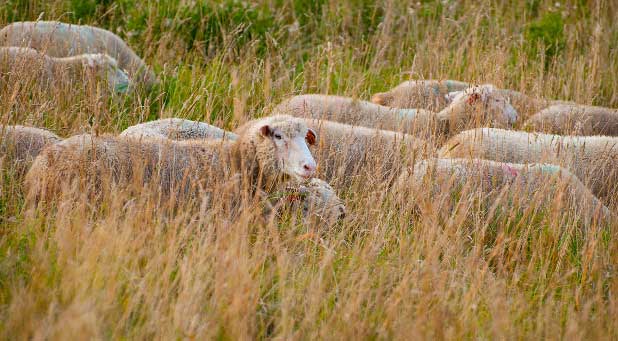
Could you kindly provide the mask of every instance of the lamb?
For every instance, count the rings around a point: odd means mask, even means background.
[[[4,126],[0,125],[0,156],[4,164],[8,166],[1,168],[14,169],[16,174],[20,176],[24,175],[29,166],[42,149],[48,145],[60,142],[62,138],[47,130],[37,128],[18,125],[10,126]]]
[[[342,201],[337,195],[334,189],[326,182],[320,179],[313,178],[308,181],[299,183],[293,182],[283,183],[283,189],[269,196],[273,202],[272,205],[275,209],[279,206],[287,206],[293,210],[299,207],[303,223],[312,225],[323,226],[332,226],[345,217],[346,209]],[[277,212],[282,212],[282,210],[277,210]]]
[[[283,116],[275,116],[249,122],[239,129],[240,133],[237,141],[210,140],[188,141],[162,141],[158,139],[137,139],[108,136],[77,135],[44,149],[35,160],[26,177],[26,186],[32,202],[49,201],[78,179],[94,183],[94,193],[103,190],[103,179],[121,187],[138,182],[152,186],[166,195],[182,195],[195,188],[210,188],[217,178],[223,178],[224,183],[239,174],[246,188],[268,192],[287,179],[301,180],[310,178],[315,174],[316,164],[306,144],[315,144],[316,134],[301,120]]]
[[[205,139],[223,139],[236,140],[238,135],[224,130],[215,126],[206,123],[176,118],[169,118],[152,121],[132,126],[123,131],[119,136],[124,136],[156,138],[162,138],[176,140]]]
[[[618,195],[618,138],[603,136],[592,136],[580,137],[530,133],[487,128],[464,131],[448,140],[438,153],[440,157],[447,157],[451,158],[466,157],[479,158],[504,162],[519,163],[545,162],[559,165],[567,169],[574,174],[587,185],[596,196],[609,201]]]
[[[509,127],[517,120],[517,113],[511,105],[490,84],[467,89],[461,93],[457,93],[449,106],[438,113],[434,113],[423,109],[398,109],[382,106],[368,102],[336,96],[314,95],[302,95],[293,97],[283,102],[273,109],[273,113],[309,118],[331,120],[365,127],[399,131],[416,136],[427,138],[452,135],[466,128],[487,125],[502,127]]]
[[[134,51],[119,37],[110,31],[86,25],[76,25],[53,21],[38,21],[36,22],[16,22],[9,25],[0,30],[0,46],[29,47],[42,52],[52,57],[69,57],[84,54],[106,54],[117,60],[121,68],[127,70],[133,81],[137,84],[144,84],[148,89],[159,82],[154,73]]]
[[[53,88],[74,87],[76,82],[85,84],[93,74],[96,80],[102,80],[107,82],[110,93],[118,92],[120,93],[127,92],[129,88],[129,79],[127,74],[119,68],[115,60],[105,54],[85,54],[71,57],[61,58],[50,57],[31,48],[9,47],[0,47],[0,75],[8,80],[7,84],[25,81],[29,82],[23,85],[29,87],[32,83],[44,90]]]
[[[469,83],[452,80],[446,80],[442,81],[436,80],[414,80],[410,81],[406,81],[385,92],[373,94],[371,102],[379,105],[403,109],[420,108],[428,110],[438,111],[443,109],[449,104],[446,96],[451,92],[464,90],[471,86]]]
[[[481,199],[495,208],[528,207],[533,204],[535,209],[556,205],[561,214],[572,213],[574,217],[581,217],[587,225],[597,220],[601,225],[610,226],[618,221],[612,212],[595,197],[581,181],[567,170],[555,165],[547,164],[525,164],[505,163],[476,159],[429,159],[417,163],[411,172],[403,173],[397,183],[397,190],[407,202],[412,197],[421,204],[418,208],[423,209],[422,200],[441,194],[445,200],[470,194],[471,196],[462,197],[461,201],[474,198]],[[506,215],[513,214],[506,211]]]
[[[572,104],[560,104],[553,105],[539,112],[528,119],[525,123],[526,127],[535,131],[564,135],[568,134],[583,135],[603,135],[618,136],[618,109],[613,109],[601,107]]]

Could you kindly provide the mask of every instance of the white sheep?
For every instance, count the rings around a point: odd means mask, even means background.
[[[348,124],[380,129],[409,132],[415,125],[415,123],[423,118],[433,116],[431,112],[425,110],[409,109],[398,109],[382,106],[369,102],[340,96],[320,95],[311,94],[295,96],[282,102],[272,110],[272,114],[285,114],[299,117],[324,120],[335,121]],[[425,127],[427,124],[419,124],[419,126]]]
[[[267,191],[281,181],[288,178],[300,180],[311,178],[315,172],[316,164],[307,145],[315,143],[315,133],[301,120],[285,116],[275,116],[252,121],[240,128],[239,139],[235,141],[209,140],[175,141],[163,141],[159,139],[133,139],[110,136],[95,137],[90,135],[74,136],[47,148],[36,158],[26,177],[26,181],[35,197],[40,193],[52,189],[52,194],[62,189],[62,185],[79,178],[80,173],[79,164],[90,164],[86,171],[113,175],[113,181],[121,184],[133,181],[137,169],[141,169],[143,179],[146,183],[158,174],[160,187],[165,191],[181,185],[186,177],[195,177],[199,180],[206,183],[224,175],[241,173],[252,186],[257,186]]]
[[[75,183],[89,185],[86,189],[94,195],[113,186],[123,187],[132,184],[146,184],[166,195],[173,194],[184,195],[199,187],[207,191],[215,184],[234,180],[240,176],[242,188],[249,188],[252,192],[261,191],[270,192],[283,181],[309,179],[314,175],[316,167],[315,161],[308,148],[308,144],[313,144],[316,138],[315,133],[301,120],[284,116],[277,116],[251,121],[241,127],[238,141],[211,140],[165,141],[158,139],[139,139],[108,136],[95,137],[90,135],[74,136],[44,149],[34,161],[26,177],[26,185],[30,202],[49,201]]]
[[[406,109],[407,108],[420,108],[438,111],[444,109],[450,102],[449,97],[452,97],[452,93],[463,91],[472,86],[474,84],[453,80],[415,80],[404,82],[388,91],[381,93],[376,93],[371,100],[374,103],[386,106]],[[548,100],[530,96],[518,91],[507,89],[495,89],[503,95],[522,117],[526,118],[551,105],[558,104],[568,104],[569,102],[554,100]]]
[[[418,159],[432,154],[434,150],[429,142],[405,134],[389,131],[349,125],[331,121],[312,119],[304,119],[307,126],[316,132],[319,137],[315,147],[315,155],[318,162],[320,177],[330,182],[335,181],[338,185],[349,184],[359,172],[370,170],[385,177],[398,175],[399,168],[407,159]],[[181,140],[194,139],[227,138],[231,140],[237,139],[238,135],[205,123],[179,119],[163,119],[133,126],[126,129],[120,136],[151,137],[169,138]]]
[[[279,202],[273,201],[271,205],[276,206],[287,203],[297,204],[301,206],[304,221],[317,219],[329,225],[338,220],[345,214],[345,207],[331,186],[323,180],[314,178],[307,182],[288,181],[282,184],[283,189],[270,196],[272,198],[283,197]],[[119,135],[125,137],[170,139],[177,140],[215,139],[227,139],[233,141],[238,139],[238,135],[206,123],[176,118],[171,118],[148,122],[129,127]]]
[[[539,112],[528,119],[525,123],[526,127],[535,131],[564,135],[568,134],[583,135],[605,135],[618,136],[618,109],[572,104],[560,104],[553,105]]]
[[[27,47],[35,49],[53,57],[67,57],[85,54],[106,54],[117,60],[120,67],[127,70],[133,81],[139,84],[144,83],[145,87],[150,87],[158,82],[154,72],[131,49],[124,41],[112,32],[100,28],[84,25],[76,25],[53,21],[38,21],[36,22],[16,22],[8,25],[0,31],[0,46],[6,46]]]
[[[559,165],[567,169],[574,174],[588,186],[596,196],[609,200],[618,196],[618,138],[603,136],[564,136],[504,130],[500,129],[484,128],[465,131],[448,140],[439,152],[439,157],[460,158],[468,157],[515,163],[524,163],[545,162]]]
[[[454,80],[413,80],[406,81],[385,92],[373,94],[371,102],[384,106],[406,109],[415,108],[419,108],[436,111],[444,109],[449,103],[446,95],[452,92],[464,90],[472,85],[468,83]]]
[[[431,143],[406,134],[390,131],[350,125],[326,120],[310,119],[305,119],[306,124],[317,133],[319,137],[315,151],[320,177],[339,186],[347,186],[357,177],[368,172],[381,179],[395,179],[408,161],[423,158],[433,154],[434,149]]]
[[[278,213],[285,211],[280,208],[289,208],[293,210],[299,209],[304,223],[316,226],[331,226],[345,217],[346,211],[344,203],[337,195],[334,189],[326,182],[320,179],[313,178],[308,181],[302,182],[291,182],[283,183],[280,190],[274,192],[268,196],[272,207]]]
[[[559,100],[554,100],[546,99],[530,96],[518,91],[507,89],[497,89],[504,97],[508,99],[510,104],[514,107],[522,119],[526,119],[541,110],[556,104],[573,104],[573,102]]]
[[[206,139],[224,139],[235,140],[239,137],[235,134],[206,123],[176,118],[168,118],[142,123],[129,127],[122,132],[119,136],[132,137],[165,138],[175,140]]]
[[[483,85],[469,88],[461,92],[454,93],[452,102],[444,109],[437,114],[423,109],[399,109],[382,106],[372,103],[338,96],[316,95],[302,95],[293,97],[281,103],[272,110],[274,114],[286,114],[299,117],[337,121],[343,123],[387,130],[399,131],[421,137],[441,136],[452,135],[467,128],[483,126],[510,127],[516,121],[518,116],[516,111],[500,93],[492,85]]]
[[[119,68],[115,60],[105,54],[85,54],[71,57],[61,58],[50,57],[31,48],[9,47],[0,47],[0,76],[10,83],[27,82],[26,87],[35,84],[41,89],[62,88],[73,87],[79,84],[83,84],[90,80],[101,80],[107,82],[110,93],[119,92],[127,92],[129,88],[129,79],[127,74]]]
[[[428,159],[417,163],[412,170],[401,175],[395,187],[405,200],[419,201],[419,208],[432,207],[423,205],[422,201],[428,199],[433,200],[437,195],[446,200],[460,197],[460,200],[479,199],[495,207],[529,207],[533,205],[556,208],[565,213],[573,213],[575,217],[581,217],[587,225],[596,219],[603,225],[610,226],[618,221],[608,208],[595,197],[586,186],[567,170],[555,165],[547,164],[526,164],[506,163],[477,159]]]
[[[48,130],[18,125],[10,126],[6,126],[0,125],[0,157],[5,165],[9,166],[5,168],[13,168],[18,175],[23,175],[36,156],[40,153],[42,149],[48,145],[60,142],[61,138]]]

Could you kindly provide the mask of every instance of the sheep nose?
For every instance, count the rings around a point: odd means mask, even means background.
[[[340,219],[344,219],[346,216],[346,212],[344,208],[343,207],[339,207],[339,213],[340,211],[339,218]]]
[[[303,165],[303,169],[307,174],[311,175],[314,174],[316,169],[316,165],[313,163],[306,163]]]

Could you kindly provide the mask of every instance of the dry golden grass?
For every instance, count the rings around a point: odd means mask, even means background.
[[[614,339],[618,338],[618,244],[614,227],[582,223],[576,209],[518,194],[488,202],[474,187],[432,196],[430,187],[407,196],[391,191],[377,170],[359,170],[349,185],[336,188],[348,207],[344,222],[328,230],[295,221],[293,211],[282,219],[264,220],[252,207],[232,216],[222,204],[206,209],[200,196],[179,206],[168,205],[134,188],[113,189],[94,207],[82,190],[69,188],[51,210],[33,210],[25,204],[22,184],[7,162],[3,162],[0,186],[0,338],[101,339],[260,338],[297,339],[323,338],[410,339]],[[618,5],[611,1],[464,1],[424,2],[390,1],[376,4],[368,1],[260,1],[255,5],[232,1],[56,1],[12,0],[0,5],[0,26],[19,20],[52,19],[93,24],[118,32],[156,69],[163,83],[150,94],[139,92],[126,99],[107,99],[95,84],[45,93],[30,90],[27,77],[19,83],[0,82],[0,123],[33,125],[47,128],[64,137],[80,133],[118,133],[130,125],[158,117],[181,117],[209,122],[231,129],[255,116],[261,116],[287,96],[300,93],[338,94],[366,99],[409,78],[455,79],[491,83],[537,96],[612,107],[618,107]],[[563,30],[554,30],[552,13],[558,13]]]

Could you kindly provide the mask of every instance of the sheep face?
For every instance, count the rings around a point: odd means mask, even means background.
[[[457,119],[462,121],[463,125],[469,125],[465,122],[475,123],[474,126],[479,126],[479,123],[488,122],[495,126],[508,127],[512,126],[518,118],[518,113],[509,102],[508,98],[501,94],[496,88],[491,85],[484,85],[480,86],[472,87],[462,91],[452,92],[447,95],[447,98],[451,103],[447,109],[452,113],[456,113]],[[482,122],[474,122],[476,121],[484,121]]]
[[[130,85],[130,81],[127,73],[119,67],[116,60],[109,56],[104,54],[86,54],[86,63],[88,68],[92,70],[94,74],[108,82],[111,92],[116,93],[125,93],[129,91]]]
[[[296,120],[292,126],[287,122],[274,122],[260,126],[260,132],[262,140],[258,148],[267,153],[274,156],[275,160],[267,164],[261,164],[261,168],[275,167],[274,171],[282,173],[298,180],[311,178],[315,173],[316,167],[316,163],[309,149],[308,145],[312,145],[315,143],[316,135],[314,131],[306,127],[302,122]]]

